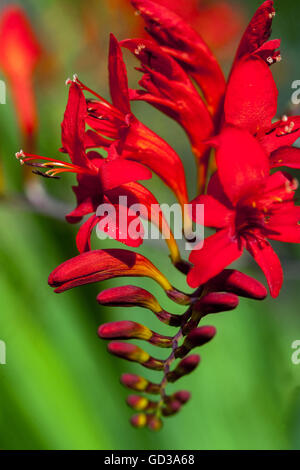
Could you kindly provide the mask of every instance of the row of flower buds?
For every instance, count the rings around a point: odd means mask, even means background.
[[[175,336],[164,336],[135,321],[117,321],[104,324],[99,327],[98,334],[101,339],[110,340],[108,347],[109,353],[124,360],[137,363],[148,369],[162,372],[163,376],[160,382],[154,383],[139,375],[127,373],[122,375],[120,383],[136,393],[128,396],[127,403],[136,413],[131,418],[132,425],[139,428],[147,426],[153,430],[159,430],[162,425],[162,418],[175,415],[190,398],[190,393],[186,391],[178,391],[169,396],[166,392],[166,387],[194,371],[202,360],[198,354],[190,354],[194,349],[207,343],[216,335],[216,329],[212,326],[198,326],[200,320],[207,315],[233,310],[238,306],[240,296],[260,300],[264,299],[267,294],[266,288],[256,280],[238,271],[227,269],[190,295],[184,294],[162,282],[163,276],[145,257],[142,268],[133,263],[130,268],[123,272],[124,276],[141,276],[150,274],[144,271],[146,266],[151,267],[152,278],[163,286],[168,297],[180,305],[185,304],[187,308],[186,312],[181,314],[172,314],[164,309],[154,295],[142,288],[131,285],[110,288],[102,291],[96,299],[100,305],[112,307],[141,307],[151,312],[163,323],[177,329]],[[77,257],[76,265],[67,261],[50,276],[50,284],[54,286],[63,285],[65,290],[87,282],[107,279],[120,274],[121,267],[116,268],[116,260],[121,260],[125,255],[130,257],[130,252],[122,253],[122,250],[111,250],[109,254],[113,256],[114,266],[108,262],[107,251],[99,250],[95,265],[95,254],[84,254]],[[134,344],[125,342],[129,340],[140,340],[157,347],[169,349],[170,353],[166,360],[151,356],[145,349]],[[90,269],[91,263],[81,259],[87,256],[92,256],[94,261]],[[144,394],[157,395],[157,399],[150,399]],[[89,269],[93,270],[94,279],[91,279]],[[101,273],[101,278],[95,276],[95,272]]]

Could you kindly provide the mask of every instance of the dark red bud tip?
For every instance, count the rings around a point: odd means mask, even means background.
[[[180,362],[174,370],[174,371],[168,373],[167,377],[169,382],[173,383],[182,377],[194,371],[197,367],[201,359],[199,355],[191,355],[180,361]]]
[[[128,388],[133,390],[140,391],[144,391],[146,390],[149,383],[147,380],[137,375],[133,374],[123,374],[120,379],[121,384],[122,384]]]
[[[182,390],[177,392],[173,395],[175,399],[179,401],[180,403],[185,404],[190,400],[191,396],[190,392],[189,392],[185,390]]]
[[[186,374],[193,372],[199,364],[201,359],[199,355],[190,355],[182,360],[179,364],[178,367],[185,371],[185,375]]]
[[[178,400],[172,400],[164,407],[162,411],[164,416],[172,416],[178,413],[180,410],[182,406],[182,403]]]
[[[216,328],[212,326],[201,326],[203,327],[196,328],[190,332],[185,341],[185,342],[193,347],[205,345],[208,342],[215,336],[216,332]]]
[[[113,322],[102,325],[98,330],[98,334],[100,338],[105,339],[128,339],[132,338],[139,339],[148,340],[152,337],[152,333],[149,329],[142,325],[135,322],[127,321],[120,321],[118,322]]]
[[[147,398],[138,396],[139,395],[129,395],[127,399],[127,404],[132,408],[137,411],[142,411],[146,409],[149,403],[149,401]]]
[[[211,292],[203,297],[197,302],[196,307],[201,313],[203,315],[205,315],[213,313],[217,313],[231,310],[235,309],[239,303],[239,299],[237,295],[229,293],[225,293]]]
[[[132,417],[130,421],[132,425],[133,426],[137,428],[144,428],[147,424],[147,415],[143,413],[140,413],[133,416]]]
[[[118,306],[122,306],[133,307],[138,306],[149,309],[157,313],[161,311],[161,308],[154,296],[147,291],[141,288],[131,285],[121,286],[105,290],[100,293],[97,298],[98,303],[102,305]]]
[[[260,282],[253,278],[245,274],[235,270],[226,269],[221,273],[210,281],[207,285],[209,289],[228,292],[231,292],[239,296],[250,298],[257,300],[262,300],[266,298],[267,294],[267,290]]]
[[[148,423],[148,426],[150,430],[154,431],[158,431],[162,428],[163,424],[162,420],[158,417],[154,415],[148,415],[147,419]]]
[[[125,359],[129,361],[141,363],[146,363],[150,358],[149,354],[144,351],[140,348],[132,344],[128,344],[119,342],[111,342],[108,346],[108,351],[112,354],[118,357]]]

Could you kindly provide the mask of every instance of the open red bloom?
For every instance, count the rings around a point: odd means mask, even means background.
[[[252,19],[240,43],[236,56],[227,88],[224,107],[224,123],[233,125],[248,131],[256,137],[270,157],[270,163],[271,167],[285,166],[295,168],[300,168],[300,151],[291,147],[300,136],[300,116],[285,117],[273,123],[277,110],[278,91],[269,66],[281,60],[279,49],[280,45],[280,40],[268,40],[270,36],[272,23],[275,13],[273,2],[268,0],[259,7]]]
[[[0,67],[7,78],[11,87],[20,126],[22,133],[30,139],[37,128],[37,117],[36,106],[33,89],[33,73],[41,55],[41,48],[29,22],[23,10],[17,6],[9,6],[1,11],[0,26]]]
[[[62,172],[71,172],[77,174],[78,186],[73,188],[77,198],[77,208],[67,216],[67,220],[72,223],[76,223],[89,214],[95,214],[99,205],[105,203],[114,207],[117,214],[126,211],[126,216],[130,219],[136,218],[136,214],[131,214],[127,208],[119,205],[116,196],[116,191],[123,185],[140,180],[152,178],[151,172],[142,165],[136,162],[121,159],[115,160],[106,159],[96,152],[86,152],[85,148],[86,136],[85,128],[86,106],[85,98],[79,85],[73,82],[70,87],[69,98],[62,125],[62,142],[63,146],[61,150],[69,155],[71,163],[50,158],[42,157],[21,152],[17,155],[22,162],[37,168],[36,172],[48,177],[55,177]],[[128,233],[123,233],[118,224],[119,216],[115,221],[111,220],[107,227],[107,233],[114,238],[132,246],[138,246],[142,241],[142,237],[136,238],[130,237]],[[77,243],[79,250],[83,251],[89,247],[89,237],[94,226],[107,216],[99,217],[94,216],[87,221],[79,232]],[[40,169],[46,169],[46,173],[41,173]]]
[[[217,150],[217,157],[218,172],[212,177],[208,191],[208,195],[198,197],[193,203],[197,204],[201,203],[205,205],[205,226],[217,228],[217,233],[209,237],[205,240],[203,249],[195,249],[190,256],[190,260],[194,265],[188,276],[188,282],[190,286],[195,287],[202,284],[220,272],[227,266],[241,256],[244,248],[248,250],[263,271],[266,276],[272,297],[276,297],[279,293],[283,281],[282,269],[278,258],[267,239],[272,239],[294,243],[300,243],[300,208],[294,205],[293,199],[297,184],[289,175],[279,172],[269,176],[269,164],[267,156],[254,138],[246,131],[231,127],[227,127],[222,134],[220,145]]]
[[[132,114],[130,106],[128,83],[125,65],[123,61],[121,49],[115,37],[111,35],[109,58],[109,70],[110,90],[113,104],[111,104],[78,81],[83,90],[93,93],[96,99],[87,99],[87,110],[86,123],[94,130],[87,133],[86,148],[103,147],[107,152],[110,159],[124,158],[142,163],[158,175],[172,190],[181,204],[185,204],[188,200],[184,169],[181,160],[175,151],[165,141],[143,124]]]

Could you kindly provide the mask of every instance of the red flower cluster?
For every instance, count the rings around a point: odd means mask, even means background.
[[[300,168],[300,150],[292,146],[300,135],[300,117],[275,119],[277,108],[277,89],[269,66],[280,61],[279,40],[269,40],[274,13],[273,1],[265,1],[255,14],[241,41],[227,83],[215,58],[201,37],[185,20],[153,0],[131,0],[133,5],[144,20],[152,39],[128,39],[120,43],[111,35],[109,58],[109,76],[111,103],[84,85],[76,76],[67,82],[70,86],[69,98],[62,126],[62,152],[69,155],[71,162],[32,155],[22,151],[16,156],[43,176],[54,177],[63,172],[76,172],[78,184],[74,189],[78,205],[66,218],[72,224],[90,215],[81,227],[77,236],[78,256],[65,262],[53,271],[48,282],[58,293],[82,285],[119,277],[147,277],[157,282],[172,301],[187,308],[183,315],[175,315],[165,310],[150,292],[132,285],[112,288],[101,292],[98,297],[99,304],[125,307],[138,306],[151,310],[160,321],[179,330],[174,336],[163,336],[140,324],[130,321],[109,323],[98,328],[100,338],[113,340],[108,348],[111,354],[164,373],[160,383],[153,383],[138,375],[126,374],[120,379],[124,385],[133,390],[158,395],[158,399],[153,401],[138,395],[130,395],[128,405],[139,413],[132,418],[132,425],[160,429],[162,416],[174,416],[189,399],[189,393],[183,390],[167,396],[166,386],[194,370],[201,359],[196,354],[188,355],[193,348],[203,345],[214,337],[216,330],[210,326],[197,326],[205,315],[236,309],[240,295],[261,301],[267,294],[265,287],[257,281],[242,273],[227,267],[247,249],[264,272],[273,298],[279,294],[283,279],[281,264],[268,240],[300,243],[300,208],[295,206],[294,198],[297,182],[288,174],[274,169],[281,166]],[[197,204],[204,204],[204,225],[216,229],[216,233],[205,239],[203,248],[198,245],[190,255],[189,262],[184,260],[172,234],[167,240],[174,266],[187,275],[188,286],[197,289],[190,295],[174,287],[152,262],[140,254],[125,249],[91,250],[90,238],[93,228],[103,222],[104,216],[98,214],[97,207],[104,202],[137,223],[139,237],[133,237],[114,221],[109,221],[103,229],[112,237],[132,247],[138,247],[143,241],[143,230],[139,218],[150,218],[147,210],[138,214],[120,203],[120,196],[126,196],[130,204],[139,203],[150,209],[158,204],[154,195],[137,181],[151,178],[151,172],[156,173],[172,191],[182,207],[188,202],[186,179],[181,159],[169,145],[133,115],[130,100],[144,100],[176,121],[185,131],[190,140],[198,168],[198,195],[192,204],[191,218],[198,224]],[[129,89],[121,47],[129,49],[140,62],[141,88],[136,90]],[[142,340],[161,348],[170,348],[170,355],[164,360],[153,357],[138,346],[119,341],[133,339]],[[158,210],[157,226],[163,233],[170,230],[162,213]],[[216,172],[210,163],[215,151]],[[175,359],[182,359],[173,370]],[[209,168],[213,174],[208,182]]]

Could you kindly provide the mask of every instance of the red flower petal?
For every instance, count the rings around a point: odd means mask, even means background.
[[[220,202],[213,197],[209,195],[198,196],[198,197],[192,201],[192,221],[199,223],[203,223],[203,220],[197,220],[196,207],[197,204],[204,204],[204,225],[208,227],[222,228],[228,225],[230,216],[234,213],[225,206]]]
[[[269,163],[267,157],[255,138],[245,131],[234,127],[226,127],[219,136],[219,146],[217,149],[216,155],[219,177],[222,185],[226,194],[233,203],[237,203],[241,198],[257,190],[263,184],[265,179],[269,174]]]
[[[86,108],[86,101],[82,91],[79,85],[75,83],[70,84],[69,97],[62,124],[62,144],[64,149],[69,155],[72,162],[77,165],[85,167],[89,166],[88,160],[86,156],[84,143],[85,137],[85,118],[87,113]]]
[[[273,212],[267,224],[267,228],[272,232],[268,237],[268,238],[284,242],[293,243],[300,243],[300,207],[293,204],[295,203],[288,203],[284,205],[277,210]]]
[[[225,120],[228,123],[247,130],[253,134],[260,130],[264,130],[270,128],[272,120],[277,111],[277,105],[278,91],[269,67],[260,57],[253,56],[245,60],[240,61],[234,69],[229,82],[226,94],[224,107],[225,113]]]
[[[156,173],[175,194],[182,205],[188,202],[187,190],[184,167],[180,158],[170,145],[155,133],[145,126],[135,118],[133,118],[128,133],[125,129],[123,139],[120,143],[121,148],[118,149],[120,155],[128,159],[142,163]]]
[[[112,101],[115,107],[124,113],[125,115],[131,113],[130,107],[128,85],[127,73],[125,65],[123,60],[122,53],[121,49],[117,40],[113,34],[111,34],[110,37],[109,64],[109,74],[110,90]]]
[[[286,117],[281,120],[276,122],[269,128],[265,134],[260,135],[256,136],[267,153],[271,153],[280,148],[293,145],[300,136],[300,116],[293,116],[291,117]]]
[[[253,17],[245,32],[239,45],[234,64],[243,57],[254,52],[260,47],[267,41],[271,34],[271,30],[273,17],[275,11],[273,7],[274,2],[267,0],[258,8]]]
[[[187,75],[177,62],[152,41],[136,39],[121,41],[121,47],[128,48],[141,62],[143,66],[141,70],[145,74],[139,83],[146,91],[140,90],[133,94],[130,98],[146,101],[165,113],[183,126],[191,141],[193,148],[200,159],[207,147],[203,144],[203,140],[207,139],[211,134],[213,130],[213,125],[212,120],[207,108],[200,95]]]
[[[271,246],[267,241],[249,238],[247,240],[247,248],[250,253],[253,257],[264,273],[266,277],[269,287],[271,296],[275,298],[278,296],[283,282],[283,274],[281,264],[279,259]]]
[[[82,224],[78,232],[76,239],[76,243],[79,253],[82,253],[91,250],[91,246],[90,239],[92,232],[99,220],[99,217],[98,217],[94,215],[89,218],[84,224]]]
[[[300,148],[290,147],[282,147],[272,153],[270,157],[270,163],[272,168],[285,166],[287,167],[299,169],[300,167]]]
[[[214,277],[230,264],[241,256],[242,250],[239,246],[238,241],[229,236],[228,230],[220,230],[219,232],[205,239],[203,248],[192,252],[189,259],[194,265],[187,277],[187,281],[190,287],[195,288],[205,283],[210,279]]]
[[[108,161],[104,160],[103,164],[100,170],[99,175],[101,183],[100,190],[102,186],[103,192],[113,189],[123,184],[129,183],[134,181],[151,179],[152,175],[150,171],[142,165],[136,162],[124,160],[125,159],[116,159],[118,160]]]

